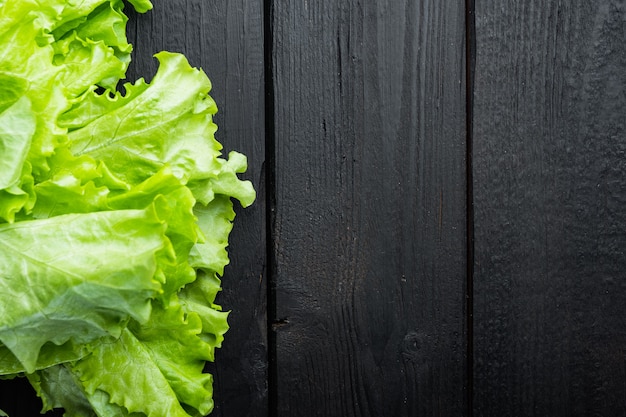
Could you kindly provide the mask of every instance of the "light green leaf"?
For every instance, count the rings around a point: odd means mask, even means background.
[[[161,286],[153,279],[157,269],[157,255],[167,250],[169,242],[165,239],[163,223],[147,210],[125,210],[77,215],[61,216],[45,220],[19,222],[12,225],[0,225],[0,289],[3,299],[12,301],[0,303],[0,341],[8,347],[29,373],[35,370],[40,349],[47,341],[60,345],[71,339],[76,343],[87,343],[108,334],[119,335],[129,317],[146,322],[150,313],[150,299],[156,296]]]
[[[0,155],[4,155],[0,160],[0,189],[5,189],[19,184],[24,165],[36,127],[36,121],[35,116],[31,109],[31,102],[25,95],[0,114]]]
[[[110,88],[115,88],[117,81],[125,75],[126,64],[115,55],[115,50],[109,47],[102,41],[95,42],[90,39],[83,40],[74,33],[53,44],[55,52],[54,64],[64,67],[57,80],[64,88],[68,97],[74,97],[84,92],[97,83]]]
[[[24,208],[30,209],[34,203],[35,198],[32,188],[34,181],[31,174],[31,165],[26,161],[36,127],[36,119],[31,107],[31,102],[25,95],[20,98],[14,97],[22,92],[18,87],[22,79],[14,77],[0,75],[0,99],[3,109],[0,115],[0,155],[4,156],[0,160],[0,220],[13,222],[17,212]],[[15,80],[16,86],[6,86],[2,82],[10,83]]]
[[[224,268],[229,262],[228,255],[226,248],[228,244],[228,237],[232,229],[232,222],[235,216],[235,213],[232,207],[232,203],[228,197],[222,195],[218,195],[206,206],[196,205],[194,211],[198,219],[198,224],[203,234],[203,240],[195,245],[191,251],[189,258],[190,265],[196,268],[200,268],[223,275]]]
[[[141,412],[150,417],[188,417],[189,415],[181,405],[173,389],[165,376],[160,369],[151,352],[130,330],[124,329],[117,343],[100,345],[92,354],[75,363],[71,368],[83,385],[87,396],[96,395],[98,391],[104,391],[109,395],[111,402],[123,407],[130,412]]]
[[[89,344],[77,344],[70,340],[60,345],[52,343],[45,343],[40,349],[36,364],[34,369],[43,369],[63,363],[80,359],[89,353],[91,348]],[[15,356],[8,347],[0,344],[0,375],[21,374],[27,372],[26,368]],[[109,336],[94,341],[93,343],[105,343],[110,342],[114,339]]]
[[[86,154],[105,163],[113,173],[129,183],[134,185],[144,181],[167,164],[175,175],[184,184],[193,179],[207,178],[218,174],[220,167],[217,158],[221,146],[213,137],[217,127],[212,121],[212,116],[217,110],[215,103],[208,95],[211,85],[207,77],[202,71],[190,67],[183,55],[162,52],[156,55],[161,65],[151,84],[145,89],[142,82],[125,97],[119,94],[112,100],[106,94],[92,97],[84,103],[90,106],[82,110],[80,101],[70,110],[73,119],[89,121],[83,126],[64,123],[65,119],[61,120],[62,125],[73,129],[69,134],[72,152],[77,155]],[[85,115],[94,101],[99,101],[98,106],[104,110],[109,104],[109,111],[94,119]]]
[[[146,0],[129,0],[129,1],[135,8],[139,13],[144,13],[152,9],[152,5],[150,1]]]
[[[228,313],[220,311],[222,308],[214,303],[216,294],[221,290],[219,278],[213,273],[208,273],[200,271],[198,275],[198,279],[184,288],[180,294],[181,302],[185,311],[189,314],[197,314],[202,323],[202,332],[201,336],[208,344],[211,347],[208,353],[210,362],[214,360],[215,348],[220,348],[224,339],[224,335],[229,328],[227,321]]]
[[[207,178],[192,180],[188,185],[196,199],[200,202],[205,205],[212,201],[216,194],[222,194],[226,196],[233,197],[240,201],[242,207],[247,207],[252,204],[256,197],[254,189],[250,181],[242,181],[237,176],[238,173],[246,172],[247,166],[247,160],[245,156],[239,153],[233,151],[229,153],[229,159],[225,160],[220,158],[217,161],[219,165],[219,169],[215,175]]]

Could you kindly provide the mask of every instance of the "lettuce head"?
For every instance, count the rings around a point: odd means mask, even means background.
[[[125,416],[180,417],[209,415],[213,407],[211,375],[203,371],[206,361],[212,361],[228,327],[227,316],[215,302],[228,256],[226,249],[234,215],[232,197],[247,207],[256,196],[251,183],[237,178],[247,168],[246,157],[233,151],[223,159],[213,119],[218,107],[209,94],[212,85],[203,71],[191,67],[183,55],[163,51],[155,56],[161,65],[150,84],[141,79],[118,90],[118,84],[124,80],[132,49],[125,36],[127,19],[122,0],[0,0],[0,379],[27,378],[43,401],[42,412],[63,407],[66,416]],[[153,6],[146,0],[129,1],[138,12],[145,12]]]

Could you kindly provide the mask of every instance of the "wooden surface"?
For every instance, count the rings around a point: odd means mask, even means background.
[[[626,42],[626,10],[624,1],[552,1],[476,2],[476,50],[474,126],[475,273],[474,286],[475,416],[626,416]]]
[[[216,375],[214,416],[230,417],[589,416],[626,416],[626,4],[622,0],[466,1],[400,0],[392,1],[160,0],[147,15],[130,14],[129,37],[135,48],[129,79],[153,76],[157,63],[151,56],[162,49],[186,53],[192,65],[201,66],[213,81],[212,95],[218,103],[218,141],[249,156],[250,170],[243,176],[253,182],[259,197],[253,207],[238,212],[230,243],[231,265],[227,267],[219,301],[230,313],[231,330],[209,371]],[[41,406],[27,385],[0,380],[0,407],[15,417],[36,415]]]
[[[275,415],[280,416],[319,416],[364,417],[432,415],[461,415],[465,407],[465,204],[464,10],[457,1],[342,2],[322,0],[314,2],[275,2],[273,18],[273,66],[275,101],[275,215],[273,224],[275,305],[274,319],[276,380]]]

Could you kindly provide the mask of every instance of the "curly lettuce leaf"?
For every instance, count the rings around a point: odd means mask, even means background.
[[[161,65],[148,89],[141,83],[136,87],[126,86],[128,92],[124,97],[118,92],[112,99],[105,94],[90,98],[84,107],[80,101],[58,121],[70,130],[71,151],[76,155],[88,155],[105,163],[113,173],[130,184],[138,184],[158,172],[164,165],[168,165],[174,174],[185,183],[191,179],[204,178],[215,175],[219,172],[218,156],[221,146],[213,137],[217,127],[212,121],[212,116],[217,110],[215,103],[208,95],[211,85],[205,74],[200,70],[190,67],[183,55],[163,52],[156,55]],[[98,101],[101,108],[105,107],[105,112],[95,116],[90,110],[93,101]],[[78,120],[85,124],[79,125]]]
[[[16,357],[28,372],[35,371],[40,350],[47,341],[60,346],[70,340],[76,343],[88,343],[107,334],[118,336],[130,317],[143,322],[149,319],[151,307],[150,301],[161,289],[161,284],[155,280],[158,265],[157,258],[168,256],[169,243],[165,237],[163,224],[154,214],[144,210],[122,210],[86,214],[61,216],[44,220],[19,222],[0,226],[0,293],[6,302],[0,303],[0,340]]]
[[[20,95],[20,79],[0,74],[0,155],[4,156],[0,161],[0,218],[9,221],[13,221],[17,212],[34,201],[32,189],[33,180],[30,174],[30,166],[26,162],[29,149],[36,127],[36,118],[31,107],[31,102],[26,96],[16,97]]]
[[[39,394],[43,403],[42,413],[57,408],[65,407],[65,415],[76,417],[94,417],[93,409],[75,376],[63,365],[45,368],[28,376],[29,381]]]
[[[11,178],[11,186],[0,178],[0,221],[13,222],[18,211],[23,210],[28,213],[34,205],[36,197],[29,188],[49,172],[48,160],[58,147],[68,142],[67,130],[56,123],[59,117],[79,95],[95,84],[112,89],[125,74],[132,48],[127,42],[124,29],[127,18],[122,12],[123,4],[121,0],[113,1],[94,0],[71,4],[64,1],[19,1],[11,1],[3,4],[0,19],[0,115],[0,129],[4,130],[0,143],[0,150],[5,155],[14,155],[11,172],[4,166],[0,166],[0,175]],[[16,111],[11,112],[12,106],[20,106],[17,112],[23,115],[21,120],[15,118]],[[8,141],[6,133],[13,133],[22,131],[21,136],[13,135]],[[20,150],[13,149],[17,142]],[[26,121],[29,127],[23,130]]]
[[[230,198],[223,195],[217,195],[207,206],[196,205],[194,211],[198,217],[198,224],[203,234],[202,239],[194,245],[189,255],[189,262],[197,270],[198,279],[183,288],[179,295],[185,311],[198,314],[202,322],[203,331],[202,336],[211,346],[210,356],[213,361],[215,348],[220,347],[225,334],[229,327],[226,319],[228,314],[221,311],[221,307],[215,304],[215,299],[221,288],[221,282],[218,275],[223,275],[224,269],[229,262],[227,250],[228,237],[232,229],[232,225],[235,215]]]
[[[163,309],[155,306],[152,320],[146,325],[131,325],[114,344],[102,344],[90,355],[69,366],[83,386],[88,398],[103,392],[107,394],[111,403],[121,406],[131,413],[142,413],[148,416],[158,416],[187,417],[198,413],[205,415],[210,412],[213,406],[212,395],[212,377],[208,374],[202,373],[204,362],[208,359],[206,342],[197,336],[201,331],[201,321],[194,315],[184,316],[182,309],[174,307]],[[123,360],[128,356],[133,357],[132,361]],[[193,408],[198,412],[191,412]]]
[[[36,126],[36,119],[31,107],[31,103],[28,97],[22,96],[9,107],[4,109],[0,114],[0,154],[7,155],[0,160],[0,189],[8,189],[20,184],[22,169],[27,157],[33,135],[34,135]],[[0,95],[4,95],[2,89],[0,86]],[[10,82],[6,78],[2,82]]]

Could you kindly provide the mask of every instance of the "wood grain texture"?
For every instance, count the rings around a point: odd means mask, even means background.
[[[134,60],[128,72],[130,80],[143,76],[150,79],[157,69],[157,62],[151,55],[162,50],[184,53],[192,65],[203,68],[213,83],[211,94],[220,108],[215,120],[219,128],[216,137],[224,146],[224,154],[236,149],[248,156],[249,171],[241,176],[252,181],[257,191],[257,200],[254,205],[243,210],[236,204],[237,217],[230,239],[229,249],[231,264],[226,268],[223,280],[223,290],[216,301],[226,310],[230,310],[229,321],[231,328],[227,334],[222,348],[217,351],[215,364],[210,364],[209,370],[215,377],[215,409],[212,416],[267,417],[267,337],[265,260],[266,256],[264,163],[265,158],[263,28],[262,2],[258,0],[212,0],[169,0],[154,3],[156,8],[144,15],[131,14],[129,25],[129,38],[134,47]]]
[[[626,416],[626,190],[626,42],[626,2],[607,0],[539,1],[519,0],[515,1],[476,2],[477,51],[474,112],[475,290],[475,416]]]
[[[320,0],[313,2],[273,1],[273,41],[275,110],[275,212],[273,228],[275,262],[276,416],[448,416],[465,414],[465,208],[464,12],[462,3],[450,1],[383,1],[373,2]]]

